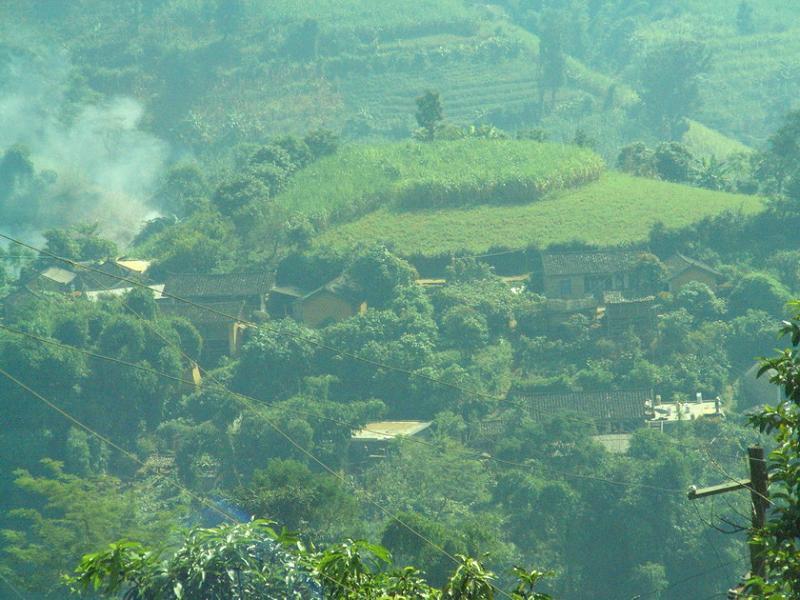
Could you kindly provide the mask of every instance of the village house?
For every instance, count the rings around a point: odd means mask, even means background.
[[[628,299],[617,292],[612,292],[604,295],[604,305],[602,309],[602,316],[604,325],[609,336],[617,338],[629,331],[641,336],[650,336],[655,332],[657,320],[654,296],[634,299]]]
[[[199,306],[183,303],[159,303],[159,311],[163,316],[181,318],[189,322],[196,328],[202,339],[202,350],[199,359],[200,363],[208,366],[215,365],[222,356],[237,356],[243,342],[245,301],[233,301],[229,302],[208,303]]]
[[[531,418],[537,421],[544,421],[558,414],[574,414],[596,423],[599,433],[622,433],[635,431],[645,425],[648,416],[647,409],[652,395],[649,391],[633,391],[583,392],[574,392],[528,395],[513,395],[514,400],[527,409]]]
[[[357,314],[365,314],[368,305],[360,297],[360,293],[340,277],[307,294],[293,304],[293,313],[296,319],[313,328],[326,326],[331,323],[341,321]]]
[[[360,290],[348,282],[344,277],[340,276],[328,283],[308,292],[292,286],[274,286],[271,290],[268,302],[268,312],[275,319],[291,317],[309,327],[316,328],[346,319],[357,314],[364,314],[368,308]]]
[[[114,290],[124,288],[130,288],[136,284],[131,282],[143,283],[147,281],[146,273],[150,265],[150,261],[137,260],[125,258],[110,259],[99,262],[84,262],[79,264],[87,268],[76,267],[75,270],[81,291],[92,291],[97,292],[105,290]]]
[[[413,437],[425,439],[429,437],[432,422],[424,421],[380,421],[366,424],[364,428],[351,433],[350,454],[351,464],[356,465],[372,460],[385,458],[391,441],[399,437]]]
[[[638,261],[639,252],[579,252],[547,253],[542,255],[542,275],[543,293],[547,298],[578,299],[608,291],[626,291],[633,287],[632,273]]]
[[[715,292],[724,279],[723,275],[708,265],[698,260],[693,259],[678,253],[663,262],[667,272],[667,281],[669,291],[674,293],[678,291],[685,285],[690,282],[700,282],[705,284]]]
[[[73,293],[79,289],[79,281],[75,272],[64,268],[52,266],[47,268],[40,272],[25,284],[25,288],[34,293],[48,292],[65,293]]]
[[[306,295],[309,291],[290,285],[276,285],[271,288],[267,301],[267,311],[271,318],[276,319],[280,319],[294,316],[293,307],[294,303]]]
[[[175,274],[168,277],[164,288],[165,303],[175,303],[185,299],[195,304],[208,305],[222,303],[242,303],[244,307],[244,315],[247,319],[256,311],[266,311],[268,295],[272,286],[272,275],[266,272],[254,273],[206,274]]]
[[[682,421],[691,421],[703,418],[725,418],[721,403],[721,399],[717,397],[710,401],[704,400],[701,393],[697,393],[693,402],[661,402],[660,396],[656,396],[649,407],[652,416],[648,421],[648,426],[659,429],[663,432],[666,428]]]

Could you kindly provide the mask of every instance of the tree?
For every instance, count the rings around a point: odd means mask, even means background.
[[[678,309],[685,309],[698,321],[718,319],[725,311],[725,303],[720,299],[716,295],[705,283],[692,281],[686,284],[675,294],[673,306]]]
[[[742,0],[737,7],[736,21],[737,31],[740,35],[751,35],[755,33],[754,10],[751,4],[746,0]]]
[[[245,7],[242,0],[218,0],[216,9],[215,20],[217,28],[223,35],[224,39],[228,39],[229,35],[235,33],[239,27],[245,16]]]
[[[372,245],[358,251],[345,271],[346,275],[359,290],[370,307],[384,308],[394,300],[397,290],[414,284],[417,274],[415,269],[406,261],[396,256],[380,245]]]
[[[108,550],[84,556],[71,582],[74,591],[81,593],[94,591],[109,599],[123,592],[127,598],[142,600],[180,600],[184,598],[221,598],[263,600],[278,598],[297,599],[318,596],[318,586],[300,566],[297,557],[280,547],[289,540],[277,534],[267,521],[252,522],[209,529],[195,528],[172,557],[164,560],[157,552],[137,543],[122,541],[109,545]]]
[[[790,196],[794,199],[800,198],[797,184],[800,180],[800,110],[795,110],[786,115],[781,126],[768,140],[767,150],[762,159],[756,173],[759,180],[770,190],[780,193],[791,191],[795,192]]]
[[[236,389],[244,393],[260,397],[285,398],[299,392],[303,377],[310,375],[311,361],[315,352],[317,336],[314,332],[291,320],[285,319],[279,322],[268,324],[255,330],[243,348],[241,357],[234,370],[233,383]]]
[[[654,295],[664,290],[666,278],[666,269],[661,261],[655,255],[648,253],[642,253],[637,259],[632,272],[632,284],[641,295]]]
[[[271,194],[269,187],[258,178],[249,173],[242,173],[225,181],[219,185],[213,197],[214,206],[225,216],[233,216],[252,203],[261,202],[268,200]]]
[[[415,116],[419,127],[424,131],[425,138],[429,141],[434,139],[436,128],[443,118],[443,112],[439,93],[428,90],[421,96],[416,99],[416,104],[417,108]]]
[[[330,130],[320,128],[308,132],[303,138],[310,151],[315,159],[335,153],[339,144],[339,137]]]
[[[24,146],[16,145],[6,149],[0,161],[0,202],[5,203],[11,194],[15,191],[17,187],[25,184],[33,179],[35,172],[34,166],[30,158],[30,151]]]
[[[767,513],[767,523],[763,531],[756,531],[751,534],[751,540],[763,547],[767,573],[765,580],[755,576],[749,581],[748,592],[761,597],[796,599],[800,597],[800,489],[800,383],[800,303],[796,300],[790,304],[794,317],[781,329],[781,333],[789,338],[791,347],[770,360],[763,361],[759,376],[770,370],[774,370],[771,382],[781,387],[784,393],[780,402],[774,406],[769,405],[749,419],[760,432],[768,434],[774,438],[775,448],[768,456],[770,509]]]
[[[306,61],[312,60],[317,57],[319,44],[320,26],[318,21],[314,19],[308,18],[301,23],[293,27],[287,37],[284,47],[285,52],[295,60]]]
[[[463,348],[471,352],[485,345],[489,339],[488,326],[485,316],[473,308],[466,306],[457,306],[449,309],[443,316],[442,320],[444,339],[456,348]]]
[[[640,93],[645,114],[658,133],[675,139],[679,137],[683,120],[697,108],[699,101],[699,86],[701,76],[709,71],[711,64],[711,53],[702,42],[691,40],[675,40],[661,44],[649,52],[644,58],[640,71]]]
[[[412,567],[391,568],[391,554],[383,547],[361,540],[347,540],[322,550],[309,549],[291,535],[277,533],[269,521],[254,521],[249,523],[224,525],[216,528],[194,528],[175,554],[167,558],[141,544],[125,541],[113,542],[105,550],[84,556],[69,582],[74,592],[110,598],[120,597],[142,600],[180,600],[186,598],[221,598],[263,600],[278,598],[294,599],[323,597],[333,600],[382,600],[390,598],[428,600],[489,600],[495,598],[496,576],[479,561],[465,556],[456,556],[455,570],[442,589],[433,588],[423,580],[421,572]],[[549,574],[517,567],[512,571],[517,584],[511,593],[502,593],[514,600],[549,600],[548,596],[534,591],[540,580]]]
[[[782,284],[773,277],[765,273],[756,272],[745,275],[738,280],[728,299],[728,303],[731,314],[736,316],[743,315],[749,310],[762,310],[778,318],[784,314],[786,304],[790,299],[790,294]]]
[[[101,237],[98,233],[99,225],[95,223],[78,225],[65,229],[52,229],[45,231],[43,235],[46,241],[45,249],[49,252],[58,256],[71,259],[84,261],[104,259],[118,256],[118,250],[115,243]]]
[[[15,584],[39,598],[65,598],[65,591],[59,583],[61,574],[70,570],[83,554],[113,541],[123,535],[134,537],[148,543],[168,542],[176,515],[167,503],[157,497],[147,485],[124,486],[115,478],[108,476],[76,476],[64,472],[62,463],[46,459],[42,462],[43,474],[38,477],[24,470],[16,471],[15,486],[38,501],[10,512],[9,528],[3,531],[0,555],[0,569],[8,566],[15,575]]]
[[[670,181],[681,183],[691,182],[694,178],[695,168],[695,158],[683,144],[676,142],[662,142],[656,149],[653,155],[653,167],[657,175],[661,178]]]
[[[642,176],[646,177],[654,175],[653,156],[653,152],[643,142],[636,142],[622,148],[619,153],[617,159],[617,165],[619,169],[637,176]]]
[[[545,93],[549,91],[551,95],[551,103],[554,103],[557,91],[564,84],[566,69],[566,59],[563,46],[564,28],[563,20],[560,14],[550,10],[544,17],[540,33],[539,60],[539,78],[540,106],[544,106]]]
[[[164,210],[181,217],[191,214],[207,206],[210,192],[205,176],[196,163],[180,163],[170,168],[166,174],[163,182],[155,196],[156,203]]]
[[[319,534],[322,529],[336,523],[340,523],[356,513],[357,506],[351,493],[335,478],[327,474],[315,474],[303,463],[289,459],[273,459],[268,461],[265,468],[256,470],[251,481],[237,490],[236,495],[239,504],[258,518],[274,520],[291,529],[310,528]]]

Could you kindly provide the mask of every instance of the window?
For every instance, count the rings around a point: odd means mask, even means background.
[[[572,295],[572,279],[563,279],[559,281],[560,285],[560,296],[564,297]]]

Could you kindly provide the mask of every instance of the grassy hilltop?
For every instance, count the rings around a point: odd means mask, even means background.
[[[298,174],[287,191],[275,200],[288,209],[340,221],[361,214],[357,219],[330,227],[317,242],[346,250],[360,242],[383,241],[403,255],[432,255],[462,251],[478,253],[499,247],[513,249],[535,244],[542,246],[577,240],[606,247],[643,241],[654,224],[661,221],[667,228],[679,228],[731,209],[751,214],[763,209],[763,198],[727,193],[604,171],[601,159],[591,151],[574,147],[514,141],[468,140],[428,144],[409,143],[351,147],[323,160]]]
[[[564,189],[596,180],[602,172],[603,162],[593,151],[563,145],[514,140],[460,140],[429,143],[407,143],[345,146],[337,154],[322,159],[297,174],[292,180],[288,189],[276,198],[276,202],[288,209],[325,220],[340,220],[380,206],[401,210],[421,208],[486,204],[530,202],[558,189]]]

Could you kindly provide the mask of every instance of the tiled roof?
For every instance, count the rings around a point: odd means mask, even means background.
[[[244,308],[244,301],[233,301],[229,302],[206,303],[201,306],[197,306],[184,303],[158,303],[159,309],[162,315],[184,318],[194,324],[200,324],[226,322],[229,323],[242,319]]]
[[[543,271],[546,276],[596,274],[602,274],[622,272],[631,269],[637,261],[640,254],[639,252],[619,251],[621,252],[581,252],[547,253],[542,256]]]
[[[87,268],[78,268],[77,273],[81,282],[81,287],[91,290],[109,290],[130,287],[132,281],[144,281],[141,273],[137,273],[119,265],[115,260],[107,260],[100,263],[90,261],[78,263]]]
[[[679,253],[677,253],[665,261],[664,264],[667,270],[669,278],[673,278],[693,267],[697,268],[712,274],[717,277],[722,277],[722,274],[707,264],[701,261],[687,257]]]
[[[288,285],[276,285],[271,288],[270,293],[275,294],[286,296],[293,298],[300,298],[306,295],[308,292],[297,287]]]
[[[269,292],[273,282],[272,275],[266,271],[257,273],[235,273],[219,275],[213,274],[182,274],[169,276],[166,283],[165,295],[191,299],[196,298],[211,297],[222,298],[227,297],[234,298],[238,297],[263,295]]]
[[[540,421],[560,413],[576,413],[586,417],[602,421],[645,420],[645,401],[650,399],[650,394],[645,391],[612,391],[610,392],[582,392],[558,394],[548,394],[517,397],[528,409],[532,418]]]
[[[349,278],[344,275],[340,275],[324,285],[314,290],[307,293],[303,298],[304,300],[323,292],[327,292],[341,297],[350,302],[360,302],[363,298],[363,291]]]

